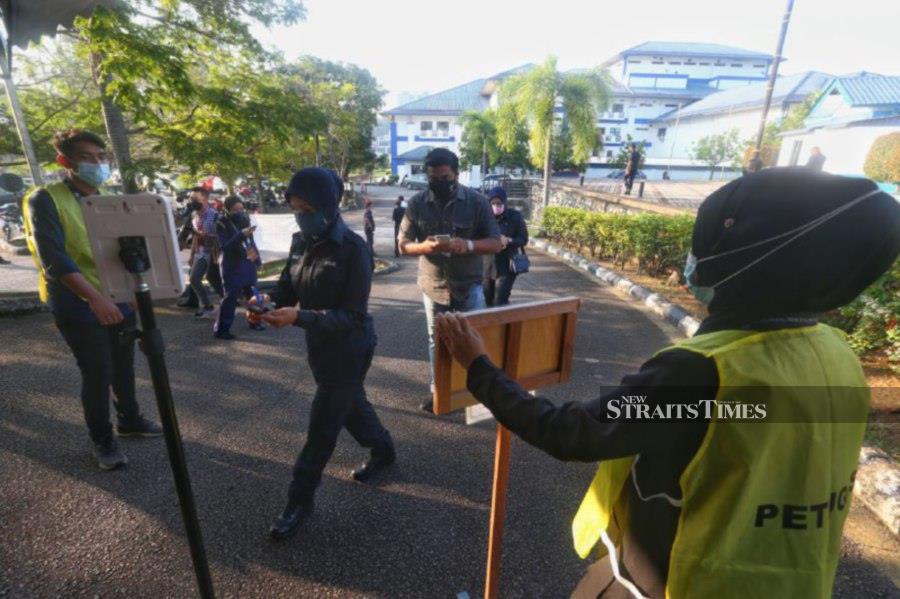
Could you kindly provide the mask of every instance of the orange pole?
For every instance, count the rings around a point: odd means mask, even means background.
[[[500,571],[502,551],[503,530],[504,526],[510,457],[510,444],[511,438],[510,431],[497,422],[497,433],[495,453],[492,496],[485,591],[484,599],[496,599],[499,591]]]

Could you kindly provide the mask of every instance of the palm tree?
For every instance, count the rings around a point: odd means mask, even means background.
[[[549,199],[551,160],[551,146],[556,120],[557,107],[561,107],[568,126],[572,144],[572,159],[577,164],[584,163],[598,146],[597,124],[598,114],[606,109],[609,96],[608,75],[598,69],[585,72],[557,72],[557,59],[551,56],[541,65],[527,72],[509,78],[500,89],[497,130],[499,145],[508,151],[515,145],[515,128],[523,123],[528,130],[531,160],[535,167],[544,169],[544,191],[543,206],[547,206]]]
[[[468,111],[462,115],[461,119],[464,129],[463,136],[464,142],[462,150],[469,162],[474,162],[476,153],[480,154],[481,174],[483,178],[486,174],[489,167],[489,155],[494,156],[498,153],[496,145],[496,114],[491,108],[483,112]]]

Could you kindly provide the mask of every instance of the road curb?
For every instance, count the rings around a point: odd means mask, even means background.
[[[693,335],[699,327],[700,322],[692,316],[682,307],[671,302],[662,296],[636,284],[627,278],[596,263],[578,254],[555,245],[544,239],[537,238],[529,240],[529,246],[560,258],[573,267],[587,272],[600,281],[619,290],[625,294],[649,307],[654,313],[689,337]]]
[[[900,537],[900,466],[891,459],[886,453],[879,449],[865,446],[861,450],[859,465],[856,475],[854,487],[854,495],[860,499],[863,503],[888,529],[895,536]]]
[[[24,315],[39,312],[49,312],[49,307],[40,300],[37,294],[31,295],[4,295],[0,294],[0,317]]]

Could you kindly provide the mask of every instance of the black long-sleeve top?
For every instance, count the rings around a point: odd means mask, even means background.
[[[518,210],[507,207],[501,216],[497,217],[497,222],[500,233],[510,239],[508,245],[494,256],[496,272],[498,276],[510,275],[509,261],[512,257],[528,244],[528,232],[527,225],[522,215]]]
[[[376,342],[372,318],[368,312],[368,302],[374,268],[374,262],[364,240],[350,230],[339,216],[324,238],[316,242],[308,241],[301,232],[294,235],[289,257],[272,298],[278,307],[300,305],[296,325],[305,329],[310,346],[328,346],[336,352],[371,349]]]

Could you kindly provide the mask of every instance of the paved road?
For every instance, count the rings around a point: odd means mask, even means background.
[[[439,419],[421,414],[416,408],[428,390],[424,321],[412,260],[403,259],[401,271],[375,280],[371,305],[381,343],[367,385],[370,398],[397,442],[401,461],[377,487],[352,483],[348,473],[365,455],[346,434],[342,436],[317,496],[317,512],[297,538],[287,544],[272,544],[265,535],[270,519],[282,508],[291,465],[303,439],[313,389],[300,330],[256,332],[237,327],[238,342],[214,341],[208,321],[198,322],[176,308],[160,307],[158,311],[167,344],[169,369],[216,588],[221,597],[451,597],[463,590],[477,597],[482,592],[494,433],[489,423],[467,428],[459,415]],[[0,597],[184,597],[193,594],[194,581],[163,443],[158,440],[123,440],[131,461],[126,471],[99,472],[92,463],[76,394],[77,371],[46,314],[0,320],[0,577]],[[595,467],[560,463],[519,441],[514,441],[502,582],[504,597],[565,597],[585,568],[571,549],[569,523]],[[611,384],[672,338],[652,318],[555,261],[535,255],[533,272],[521,280],[513,296],[517,301],[550,297],[563,291],[584,297],[572,381],[547,394],[556,400],[589,396],[602,385]],[[893,587],[853,553],[841,573],[869,596],[885,596]],[[155,413],[147,368],[138,358],[138,394],[147,414]],[[390,207],[386,199],[377,204],[381,232]],[[360,212],[347,218],[358,229]],[[380,253],[392,250],[379,236]]]

